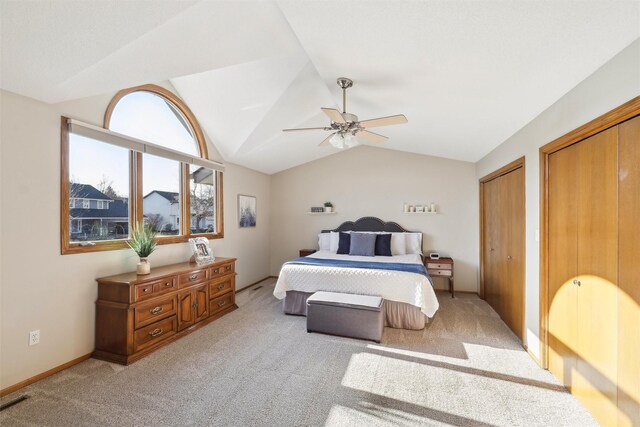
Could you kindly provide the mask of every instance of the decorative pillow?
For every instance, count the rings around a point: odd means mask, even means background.
[[[329,251],[335,253],[337,252],[339,245],[339,233],[337,232],[331,232],[325,234],[330,234],[330,242]]]
[[[339,235],[339,242],[337,250],[337,254],[350,254],[351,238],[352,235],[348,233],[340,232]]]
[[[376,235],[368,233],[352,233],[350,236],[350,244],[349,255],[369,256],[372,257],[375,255],[375,251]]]
[[[392,235],[389,233],[385,234],[376,234],[375,247],[375,256],[392,256],[391,249],[391,241]]]
[[[422,233],[413,233],[407,232],[409,233],[405,233],[406,247],[406,254],[422,254]]]
[[[405,233],[392,233],[391,242],[391,251],[392,255],[406,255],[406,242]]]
[[[319,233],[318,238],[318,242],[319,250],[324,251],[330,251],[331,249],[331,233]]]

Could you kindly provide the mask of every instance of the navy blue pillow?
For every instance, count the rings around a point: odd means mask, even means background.
[[[392,256],[391,249],[391,234],[376,234],[375,249],[375,256]]]
[[[338,247],[337,254],[344,254],[348,255],[350,251],[350,247],[351,237],[350,233],[348,233],[340,232],[339,237],[339,243]]]

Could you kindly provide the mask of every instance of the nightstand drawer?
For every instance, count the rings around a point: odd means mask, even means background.
[[[432,276],[451,277],[452,275],[452,270],[428,270],[428,274]]]
[[[452,264],[446,263],[439,263],[427,262],[427,269],[444,269],[451,270],[452,268]]]

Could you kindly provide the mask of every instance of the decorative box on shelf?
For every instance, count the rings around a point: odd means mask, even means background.
[[[411,205],[407,203],[404,203],[403,208],[403,213],[408,214],[437,214],[437,207],[435,203],[431,202],[431,203],[423,205]]]

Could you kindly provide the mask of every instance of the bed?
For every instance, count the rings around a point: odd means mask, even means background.
[[[368,295],[378,295],[384,298],[385,325],[393,328],[410,329],[423,329],[428,319],[434,316],[439,306],[431,281],[424,268],[421,256],[422,234],[408,231],[395,222],[386,222],[374,217],[365,217],[353,222],[349,221],[332,230],[323,230],[319,237],[320,250],[312,255],[287,262],[283,265],[274,290],[274,297],[283,300],[283,309],[286,314],[306,315],[306,299],[316,291],[341,292]],[[411,237],[411,244],[408,239],[405,248],[406,253],[398,253],[391,256],[361,256],[336,254],[335,234],[340,233],[359,233],[392,234],[393,239]]]

